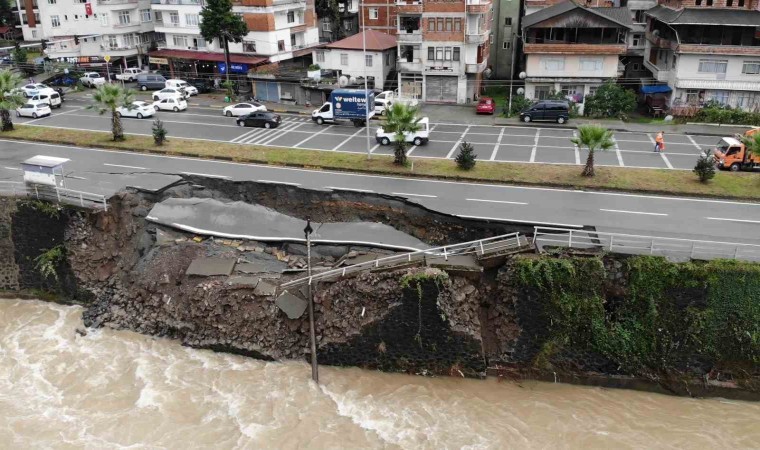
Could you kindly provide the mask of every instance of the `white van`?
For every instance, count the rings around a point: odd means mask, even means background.
[[[46,103],[52,108],[60,108],[62,105],[62,100],[60,94],[56,91],[52,89],[44,89],[35,95],[29,98],[28,102],[33,104]]]
[[[177,79],[168,79],[165,83],[165,87],[170,88],[176,89],[185,92],[187,97],[198,94],[198,90],[193,86],[189,85],[189,83],[183,80]]]
[[[416,146],[428,144],[430,130],[428,117],[424,117],[417,122],[419,126],[419,131],[412,133],[405,133],[405,141]],[[376,133],[376,141],[382,145],[390,145],[395,139],[395,133],[391,132],[386,132],[381,126]]]

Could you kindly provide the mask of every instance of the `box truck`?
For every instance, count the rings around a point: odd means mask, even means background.
[[[366,121],[375,115],[374,106],[374,92],[370,90],[354,89],[339,89],[333,91],[330,96],[330,101],[326,102],[319,109],[312,111],[312,120],[321,125],[326,122],[334,122],[338,120],[351,120],[356,127],[366,125]],[[370,108],[368,112],[367,108],[368,104]]]

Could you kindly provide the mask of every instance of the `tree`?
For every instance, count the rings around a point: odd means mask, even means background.
[[[584,114],[588,116],[597,117],[620,117],[628,114],[634,110],[636,106],[636,97],[635,93],[616,84],[611,81],[607,81],[599,87],[594,94],[586,97],[585,102]]]
[[[93,95],[94,104],[89,106],[88,109],[93,109],[98,111],[100,115],[110,111],[112,118],[112,132],[114,141],[121,141],[125,139],[121,121],[121,117],[116,108],[123,107],[130,109],[133,107],[132,103],[134,100],[134,92],[130,89],[123,89],[120,85],[107,83],[97,88]]]
[[[715,165],[715,160],[713,156],[709,154],[703,154],[698,159],[693,171],[699,178],[702,183],[706,183],[715,176],[716,172]]]
[[[475,167],[476,162],[477,154],[474,153],[474,149],[473,145],[465,141],[463,141],[460,146],[459,152],[456,157],[455,160],[458,167],[463,170],[470,170]]]
[[[741,142],[745,145],[746,150],[750,152],[754,155],[760,155],[760,132],[755,132],[749,135],[745,135],[740,137]]]
[[[205,40],[210,43],[217,38],[224,49],[225,55],[225,61],[229,62],[229,48],[228,43],[230,40],[239,44],[248,33],[248,29],[246,24],[240,16],[233,14],[232,9],[232,2],[229,0],[206,0],[205,5],[201,11],[200,33]],[[230,67],[226,67],[226,73],[229,77]]]
[[[27,64],[28,60],[28,52],[25,47],[21,47],[17,45],[12,52],[12,58],[16,64],[22,68]]]
[[[382,128],[387,132],[395,133],[394,140],[394,163],[398,165],[405,165],[407,160],[406,153],[407,144],[406,137],[406,133],[414,133],[420,130],[419,120],[421,119],[417,117],[417,108],[408,106],[401,102],[395,102],[390,108],[386,110],[386,122]]]
[[[0,25],[7,26],[12,26],[16,24],[16,19],[17,15],[13,11],[9,0],[0,0]]]
[[[594,154],[597,149],[606,150],[614,146],[613,133],[606,128],[598,125],[580,125],[578,128],[578,136],[570,140],[575,146],[588,148],[589,153],[585,166],[581,176],[593,177],[595,175],[594,166]]]
[[[153,123],[152,129],[152,133],[154,140],[155,146],[162,146],[166,140],[166,137],[168,132],[165,128],[162,121],[160,119],[156,118]]]
[[[22,80],[18,75],[11,71],[7,70],[0,70],[0,117],[2,124],[1,131],[10,131],[14,130],[10,110],[17,108],[25,103],[25,99],[20,92],[16,90],[17,86],[21,84]]]

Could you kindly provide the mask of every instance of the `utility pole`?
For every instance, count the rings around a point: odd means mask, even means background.
[[[226,81],[229,87],[230,75],[230,61],[228,43],[228,34],[226,31],[222,31],[222,36],[224,40],[225,66]]]
[[[310,344],[312,378],[314,382],[318,383],[318,366],[316,349],[315,326],[313,301],[312,288],[312,282],[311,278],[312,274],[311,255],[311,241],[310,236],[313,232],[309,218],[307,218],[307,223],[304,230],[307,246],[307,274],[309,278],[307,292],[307,296],[309,320]]]
[[[360,2],[360,11],[362,23],[361,27],[362,31],[363,54],[364,60],[364,77],[366,106],[365,110],[366,120],[365,119],[367,150],[367,159],[371,159],[370,120],[370,107],[374,109],[374,104],[370,105],[369,99],[368,80],[366,44],[366,29],[364,29],[364,11],[363,6]]]
[[[510,74],[509,100],[507,115],[511,115],[511,111],[513,92],[514,69],[515,59],[515,46],[516,48],[515,41],[516,33],[512,32],[511,47]]]

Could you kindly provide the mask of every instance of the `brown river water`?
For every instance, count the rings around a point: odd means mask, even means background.
[[[639,392],[534,382],[521,383],[443,378],[434,379],[353,369],[320,367],[321,386],[309,382],[310,368],[301,362],[274,363],[183,347],[172,341],[112,330],[95,330],[82,337],[74,332],[81,324],[81,308],[31,301],[0,300],[0,448],[174,449],[217,448],[272,449],[363,449],[386,448],[424,449],[639,448],[760,448],[760,404],[716,399],[699,400]]]

